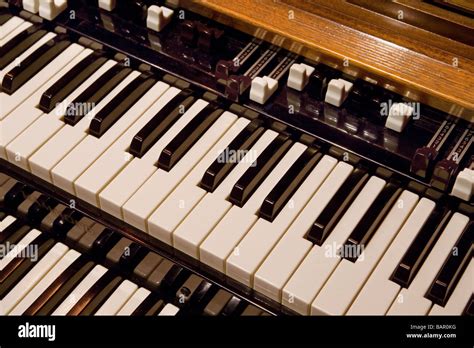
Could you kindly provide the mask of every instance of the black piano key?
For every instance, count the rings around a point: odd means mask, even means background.
[[[32,225],[36,225],[40,223],[52,209],[58,205],[58,202],[53,198],[47,195],[41,195],[35,203],[29,208],[28,213],[28,220]]]
[[[468,316],[473,316],[474,314],[474,295],[471,295],[471,297],[466,306],[466,307],[463,312],[463,315]]]
[[[233,297],[230,299],[222,310],[220,314],[220,315],[225,316],[237,316],[243,311],[245,303],[239,298],[235,296],[231,296]]]
[[[201,179],[200,186],[209,192],[213,192],[222,181],[238,163],[237,161],[222,161],[222,154],[224,154],[224,158],[228,158],[225,154],[230,154],[239,153],[239,151],[248,151],[250,148],[264,131],[261,120],[255,119],[247,125],[217,158],[206,171]]]
[[[52,39],[40,47],[23,60],[20,64],[16,66],[7,73],[5,75],[2,81],[2,90],[8,94],[12,94],[39,71],[47,65],[68,47],[71,43],[70,41],[66,40],[61,36]]]
[[[107,299],[120,284],[122,280],[121,276],[116,276],[112,271],[108,271],[84,294],[70,310],[67,315],[92,315]]]
[[[74,209],[70,208],[66,208],[56,220],[54,221],[52,230],[50,231],[54,236],[59,237],[65,237],[67,233],[83,216],[81,213]]]
[[[283,176],[264,200],[259,211],[259,216],[271,222],[272,222],[281,210],[296,191],[319,161],[322,156],[317,149],[311,147],[306,149]]]
[[[30,186],[17,182],[6,194],[4,200],[5,207],[14,211],[15,211],[18,207],[26,198],[28,196],[34,191]]]
[[[192,95],[193,91],[189,89],[183,90],[177,95],[160,110],[156,114],[134,137],[130,146],[129,152],[136,157],[141,158],[156,142],[179,118],[183,113],[183,111],[188,109],[195,99]]]
[[[148,250],[140,245],[136,243],[132,243],[127,250],[124,251],[119,260],[119,266],[122,272],[123,271],[129,272],[135,268],[141,260],[145,257],[148,252]]]
[[[229,201],[235,205],[242,207],[257,188],[287,151],[292,143],[288,136],[283,134],[281,134],[273,140],[270,144],[258,157],[254,166],[253,163],[240,178],[234,186],[229,197]]]
[[[212,285],[209,281],[203,280],[199,286],[195,291],[192,297],[191,297],[189,305],[193,310],[197,314],[201,314],[202,311],[207,304],[215,294],[217,291],[217,287]]]
[[[38,106],[43,112],[48,113],[56,107],[57,103],[62,101],[107,61],[107,58],[101,56],[97,53],[93,53],[80,61],[65,74],[42,94],[39,105]]]
[[[388,213],[392,208],[399,196],[403,190],[399,186],[394,183],[388,183],[379,194],[356,226],[346,242],[345,245],[350,246],[358,246],[360,245],[366,247],[368,243],[385,218]],[[357,255],[343,256],[354,263],[357,259]]]
[[[142,74],[136,78],[122,90],[106,105],[98,112],[92,120],[89,127],[89,134],[99,138],[122,116],[154,85],[157,80],[146,75]]]
[[[1,13],[0,16],[0,25],[2,25],[6,23],[7,21],[13,17],[13,15],[9,13]]]
[[[441,233],[444,229],[452,213],[448,208],[442,208],[440,207],[435,209],[424,224],[406,252],[391,276],[391,280],[403,287],[408,288],[411,282],[417,273],[419,269]]]
[[[4,219],[8,214],[6,212],[2,211],[0,211],[0,222],[4,220]]]
[[[369,178],[369,174],[364,169],[356,168],[339,188],[334,196],[320,214],[313,224],[306,238],[317,245],[322,245],[330,232],[341,218]]]
[[[46,235],[42,234],[35,239],[30,245],[38,245],[37,260],[33,260],[33,258],[17,258],[11,261],[0,273],[0,300],[2,300],[9,291],[17,284],[19,280],[23,278],[37,263],[56,243],[53,239],[47,237]]]
[[[160,286],[160,291],[170,298],[174,295],[179,287],[184,283],[185,279],[189,276],[189,272],[182,267],[176,264],[175,263],[167,273],[163,279]]]
[[[174,166],[185,154],[201,137],[211,126],[224,111],[211,104],[208,104],[205,108],[200,111],[174,138],[163,150],[160,155],[157,163],[158,167],[169,172]]]
[[[23,53],[44,36],[48,32],[45,30],[38,30],[39,26],[34,26],[23,31],[7,42],[4,46],[0,47],[0,69],[3,69],[12,62]]]
[[[26,310],[22,315],[36,315],[42,308],[56,293],[60,289],[65,285],[70,278],[83,268],[83,266],[87,264],[87,261],[83,255],[75,260],[72,264],[59,275],[43,292]],[[93,265],[91,261],[89,264]]]
[[[92,260],[84,264],[78,269],[72,268],[72,265],[60,276],[65,279],[57,279],[45,292],[33,305],[35,305],[40,308],[31,315],[38,315],[40,316],[51,315],[76,287],[89,273],[95,265],[95,264]],[[41,306],[39,302],[43,302],[43,299],[46,300]],[[29,312],[30,308],[26,311]]]
[[[468,263],[472,257],[474,234],[474,222],[471,221],[466,227],[462,234],[456,243],[452,253],[450,254],[435,278],[428,292],[426,297],[439,305],[444,306],[466,268]]]
[[[150,293],[147,297],[135,310],[131,315],[134,316],[155,316],[160,312],[164,305],[165,304],[163,300],[155,293]]]
[[[66,109],[64,117],[64,122],[72,126],[78,123],[90,110],[92,106],[97,104],[117,86],[132,70],[129,68],[124,68],[117,64],[112,67],[77,97]],[[78,105],[85,106],[78,108]]]
[[[105,256],[116,243],[120,240],[121,236],[117,233],[109,229],[104,229],[103,231],[97,238],[94,242],[91,249],[91,254],[98,258]]]

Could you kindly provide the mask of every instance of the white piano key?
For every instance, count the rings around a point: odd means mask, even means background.
[[[88,167],[132,125],[149,108],[156,98],[155,96],[160,96],[168,87],[168,85],[158,81],[154,86],[149,89],[142,97],[99,138],[89,135],[60,161],[52,170],[53,184],[74,195],[75,191],[73,183]]]
[[[472,259],[459,280],[457,284],[444,307],[439,306],[441,305],[436,304],[430,309],[429,315],[462,315],[471,297],[474,292],[474,260]]]
[[[16,244],[13,249],[10,250],[0,261],[0,271],[1,271],[15,258],[19,255],[21,255],[22,251],[26,249],[25,248],[29,247],[33,240],[34,241],[41,233],[41,232],[35,229],[34,229],[29,232],[17,243]]]
[[[43,256],[39,262],[22,278],[0,302],[0,313],[3,315],[8,314],[24,297],[49,271],[64,255],[68,251],[68,247],[61,243],[56,243],[47,254]]]
[[[202,262],[221,272],[226,272],[226,261],[231,253],[236,256],[240,253],[236,246],[258,219],[257,214],[260,207],[264,199],[297,159],[304,151],[306,147],[299,143],[293,145],[261,184],[250,197],[243,207],[233,206],[214,228],[202,244],[200,250],[200,257]]]
[[[139,288],[117,313],[117,315],[126,315],[128,316],[133,314],[133,313],[148,296],[150,293],[150,291],[144,288]]]
[[[308,314],[312,302],[322,287],[341,259],[338,253],[339,247],[346,241],[350,234],[364,215],[385,185],[385,181],[377,177],[371,177],[354,201],[329,235],[322,246],[314,245],[312,249],[292,276],[284,288],[283,299],[284,303],[296,311],[302,314]],[[290,300],[293,299],[292,304]]]
[[[150,217],[147,221],[149,234],[171,245],[172,240],[171,235],[174,228],[161,228],[162,224],[171,225],[176,227],[201,199],[206,194],[205,190],[197,186],[200,180],[207,169],[214,161],[222,150],[226,148],[231,142],[248,124],[249,120],[240,117],[231,127],[208,152],[179,185],[157,209]]]
[[[401,287],[396,283],[390,280],[390,278],[397,265],[423,225],[429,217],[435,206],[434,202],[423,197],[419,202],[386,252],[379,262],[366,283],[347,312],[350,315],[381,315],[385,314],[396,297]]]
[[[128,280],[124,280],[105,302],[97,311],[95,315],[99,316],[100,315],[115,315],[123,306],[130,298],[136,290],[137,290],[138,286]]]
[[[26,170],[29,170],[27,159],[50,138],[62,128],[65,124],[62,118],[68,105],[98,78],[115,64],[113,61],[108,61],[102,66],[83,83],[77,88],[49,113],[44,113],[17,137],[6,147],[7,155],[10,162]],[[83,59],[92,53],[92,50],[86,49],[77,57]]]
[[[387,313],[389,315],[426,315],[432,306],[432,301],[424,297],[429,288],[433,282],[437,274],[452,251],[456,242],[469,222],[469,218],[459,213],[455,213],[452,217],[436,243],[411,283],[407,289],[402,289],[398,296],[398,300],[395,300]]]
[[[313,243],[303,237],[311,227],[315,220],[324,209],[331,199],[353,170],[352,166],[344,162],[339,162],[286,232],[280,241],[257,271],[254,278],[254,289],[279,302],[281,301],[283,287],[309,251],[313,248]]]
[[[24,21],[24,22],[19,25],[6,35],[0,39],[0,47],[5,45],[6,44],[12,39],[23,31],[26,30],[32,26],[32,23]],[[0,28],[0,33],[2,30],[2,28]]]
[[[42,93],[46,90],[68,71],[77,63],[76,57],[82,52],[84,48],[77,44],[71,44],[60,54],[47,65],[33,76],[30,80],[25,83],[12,94],[0,93],[0,103],[3,107],[0,111],[0,120],[2,120],[4,136],[10,136],[1,142],[2,145],[6,144],[43,112],[35,107],[39,101]],[[16,114],[15,121],[20,124],[15,128],[10,129],[6,127],[6,117],[11,121]],[[18,118],[19,111],[22,117]],[[10,132],[17,131],[14,133]]]
[[[52,176],[51,172],[55,165],[67,155],[71,151],[87,136],[87,132],[92,119],[96,113],[100,111],[109,102],[134,79],[139,75],[139,72],[133,71],[106,96],[86,115],[74,126],[64,125],[62,129],[52,137],[28,159],[28,162],[31,172],[42,179],[52,183]]]
[[[306,178],[305,180],[272,222],[264,219],[259,219],[256,223],[240,242],[237,246],[240,255],[231,255],[227,260],[226,274],[247,286],[252,287],[254,274],[283,234],[306,204],[314,193],[324,181],[336,164],[337,160],[329,156],[324,156]]]
[[[96,265],[88,274],[77,286],[67,297],[56,309],[51,315],[66,315],[74,306],[86,293],[90,289],[107,271],[107,269],[101,265]]]
[[[0,25],[0,39],[3,39],[14,30],[19,26],[25,22],[23,19],[17,16],[13,16],[5,22],[1,27]]]
[[[16,218],[10,215],[7,215],[0,223],[0,233],[4,230],[11,224],[15,221],[16,221]]]
[[[9,64],[0,71],[0,81],[2,81],[5,74],[19,64],[27,57],[46,42],[56,37],[56,33],[48,32],[36,42],[32,45],[20,55],[17,57]]]
[[[22,315],[52,283],[74,262],[80,255],[77,251],[73,250],[69,250],[56,264],[53,268],[49,270],[37,285],[31,289],[28,293],[13,309],[8,315]]]
[[[134,158],[99,194],[99,201],[101,209],[122,220],[122,207],[126,202],[155,171],[159,170],[155,165],[160,155],[164,148],[186,125],[193,118],[206,106],[205,102],[196,101],[176,122],[145,154],[142,158]],[[168,91],[172,94],[176,94],[177,90],[173,87]]]
[[[146,232],[146,221],[151,214],[156,208],[197,163],[236,120],[237,116],[229,112],[224,112],[207,131],[169,172],[159,169],[151,176],[123,206],[123,213],[125,221]]]
[[[0,139],[0,157],[6,159],[5,146],[17,136],[41,115],[42,111],[36,107],[43,92],[46,90],[65,74],[80,60],[77,56],[83,51],[83,47],[76,44],[72,44],[60,54],[50,63],[40,71],[26,83],[11,95],[4,93],[0,93],[1,114],[0,131],[3,135]]]
[[[99,206],[98,193],[125,167],[135,158],[127,151],[135,134],[141,130],[170,99],[180,91],[174,88],[169,95],[167,91],[163,90],[164,94],[162,96],[156,95],[158,99],[128,130],[89,167],[74,183],[76,193],[78,197],[94,205]]]
[[[164,307],[160,312],[158,315],[159,316],[174,316],[178,313],[180,309],[172,304],[170,303],[169,303],[164,306]]]
[[[342,260],[321,291],[312,304],[312,313],[322,313],[332,315],[343,315],[349,307],[385,252],[418,202],[418,196],[408,191],[404,191],[400,196],[372,238],[355,263],[344,259]]]

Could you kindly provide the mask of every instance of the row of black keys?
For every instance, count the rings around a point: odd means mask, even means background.
[[[166,303],[172,303],[180,308],[179,315],[203,314],[228,316],[237,315],[266,315],[267,313],[196,275],[150,251],[115,232],[96,223],[74,210],[57,203],[51,198],[28,189],[26,185],[19,183],[4,195],[0,209],[0,222],[9,213],[15,212],[22,220],[18,219],[6,228],[0,235],[0,243],[15,244],[33,228],[37,228],[44,232],[31,243],[38,246],[38,261],[42,258],[57,241],[62,241],[83,253],[69,268],[64,271],[26,311],[24,315],[50,315],[68,295],[98,263],[103,263],[110,268],[67,314],[72,315],[89,315],[94,313],[116,289],[125,277],[149,289],[151,293],[134,312],[133,315],[157,315]],[[0,273],[0,301],[36,264],[30,259],[16,258],[9,263]]]

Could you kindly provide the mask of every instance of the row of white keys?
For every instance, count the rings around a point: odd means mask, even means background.
[[[469,222],[469,218],[459,213],[455,213],[452,217],[436,243],[411,283],[408,288],[403,288],[400,292],[387,313],[389,315],[427,315],[433,304],[431,300],[425,298],[425,295],[448,256],[452,253],[456,242]]]
[[[80,257],[80,253],[74,250],[69,250],[56,264],[55,266],[48,271],[45,275],[12,310],[8,315],[22,315],[38,298],[76,259]]]
[[[42,233],[36,229],[33,229],[26,234],[14,247],[14,248],[9,251],[0,261],[0,271],[2,271],[13,259],[22,254],[23,250],[27,249],[32,247],[31,243]]]
[[[400,196],[368,244],[355,262],[344,259],[340,262],[336,269],[312,304],[312,313],[322,313],[332,315],[343,315],[349,307],[381,258],[418,202],[418,196],[408,191],[404,191]]]
[[[169,88],[125,133],[80,176],[74,183],[77,196],[94,205],[98,206],[98,194],[105,187],[134,157],[127,151],[134,136],[154,117],[157,112],[177,94],[179,90],[172,88],[171,92]]]
[[[151,292],[147,289],[143,288],[139,288],[129,299],[123,306],[116,314],[119,315],[123,315],[128,316],[133,314],[133,313],[140,305],[150,294]]]
[[[0,103],[2,107],[0,110],[0,119],[2,123],[4,135],[9,137],[1,141],[3,152],[3,146],[10,141],[43,112],[35,106],[39,103],[42,93],[46,90],[73,67],[78,62],[77,56],[85,49],[80,45],[73,43],[67,47],[64,51],[54,58],[51,62],[38,72],[12,94],[0,93]],[[11,122],[16,122],[14,128]]]
[[[299,142],[291,146],[284,156],[246,202],[243,207],[233,206],[217,224],[210,233],[201,245],[199,249],[201,262],[202,262],[219,271],[227,274],[227,266],[226,262],[232,253],[238,256],[239,250],[235,248],[241,240],[258,219],[257,213],[264,199],[288,170],[291,166],[306,149],[307,147]]]
[[[161,153],[167,144],[208,104],[201,100],[197,100],[169,129],[145,154],[142,158],[133,158],[127,166],[99,193],[99,201],[101,209],[111,214],[120,219],[123,219],[122,207],[126,202],[140,187],[154,173],[158,170],[156,163]],[[178,95],[178,90],[171,86],[169,95]]]
[[[0,315],[7,315],[28,293],[50,270],[66,253],[68,251],[68,247],[61,243],[56,243],[47,254],[43,256],[35,266],[20,280],[0,302]]]
[[[51,315],[66,315],[74,306],[86,293],[107,271],[107,269],[101,265],[97,265],[86,276],[63,301],[56,309]]]
[[[338,253],[338,249],[343,245],[353,230],[364,215],[385,185],[385,181],[377,177],[373,176],[369,180],[351,205],[341,219],[330,233],[328,237],[322,246],[314,245],[312,249],[305,258],[285,286],[283,292],[283,301],[285,305],[291,304],[290,308],[302,314],[308,314],[312,302],[341,259]]]
[[[247,286],[253,287],[253,276],[266,257],[299,213],[305,206],[311,197],[324,181],[337,163],[335,158],[328,156],[324,156],[320,160],[316,167],[312,170],[298,189],[279,213],[277,217],[271,222],[265,219],[260,218],[237,246],[239,254],[232,254],[227,260],[226,274]]]
[[[176,316],[178,313],[180,309],[174,305],[170,303],[169,303],[165,305],[158,315],[159,316]]]
[[[25,30],[26,30],[32,26],[32,23],[25,21],[24,21],[6,35],[4,36],[3,37],[0,33],[0,47],[4,46],[6,43]],[[0,28],[0,32],[2,32],[2,28]]]
[[[121,309],[134,293],[138,289],[137,285],[128,280],[124,280],[102,305],[97,311],[94,315],[115,315]]]
[[[56,34],[52,32],[48,32],[36,42],[21,54],[0,71],[0,81],[3,81],[3,77],[12,69],[20,64],[27,57],[37,49],[44,44],[55,37],[56,37]]]
[[[25,22],[23,19],[17,16],[12,16],[11,18],[7,20],[4,24],[0,26],[0,39],[3,39],[14,30],[19,26]]]
[[[435,203],[427,198],[422,198],[419,202],[386,252],[375,268],[370,277],[347,312],[350,315],[384,315],[389,308],[399,292],[401,287],[396,283],[390,280],[390,278],[397,265],[409,247],[419,231],[431,214],[435,207]]]
[[[316,219],[330,201],[334,195],[353,170],[352,166],[344,162],[339,162],[316,192],[302,211],[288,229],[280,241],[254,275],[254,289],[274,300],[280,302],[282,297],[282,290],[285,284],[309,251],[313,247],[313,243],[306,239],[304,237]]]
[[[155,100],[165,92],[169,85],[162,82],[157,82],[128,110],[99,138],[89,134],[52,169],[53,184],[72,194],[75,194],[74,181],[111,145],[130,127],[131,127],[152,104]]]
[[[254,153],[256,159],[277,135],[275,131],[267,130],[262,136],[242,159],[212,193],[208,193],[197,185],[212,161],[218,156],[222,148],[214,147],[217,151],[211,150],[203,160],[163,203],[159,207],[148,219],[148,228],[150,235],[163,241],[180,249],[197,258],[199,245],[217,223],[233,205],[227,199],[234,185],[243,173],[253,164],[251,158]],[[234,126],[243,129],[243,123],[248,124],[247,120],[240,118]],[[227,143],[230,139],[224,139]]]
[[[248,125],[249,121],[244,118],[239,118],[231,127],[208,152],[179,185],[154,212],[147,221],[149,234],[171,245],[172,245],[172,233],[175,228],[203,197],[206,193],[205,190],[197,186],[205,171],[213,162],[221,151],[230,144],[235,137]],[[206,222],[205,216],[200,216],[199,231]],[[175,247],[181,249],[178,245],[175,239]],[[194,230],[193,235],[199,234]]]
[[[36,108],[43,92],[46,90],[71,69],[81,58],[78,57],[83,50],[81,46],[76,44],[72,44],[67,48],[49,64],[40,71],[32,78],[15,92],[11,95],[4,93],[0,93],[1,112],[3,119],[0,123],[0,131],[2,135],[0,139],[0,157],[6,159],[5,146],[17,136],[43,113],[40,109]]]
[[[31,172],[42,179],[52,183],[52,169],[89,134],[87,132],[92,118],[101,110],[122,90],[139,75],[139,72],[133,71],[106,96],[85,115],[78,123],[73,126],[67,124],[58,132],[52,137],[28,159],[28,162]]]
[[[16,218],[10,215],[7,215],[0,223],[0,233],[4,230],[10,225],[17,220],[16,219]]]
[[[183,157],[179,161],[169,172],[159,168],[136,192],[123,206],[123,215],[126,222],[146,232],[146,221],[151,214],[156,208],[180,182],[208,151],[215,143],[231,126],[236,121],[237,116],[229,112],[224,112]]]
[[[116,63],[111,60],[105,63],[82,84],[77,88],[49,113],[44,113],[9,144],[6,148],[9,161],[26,170],[29,170],[28,163],[28,158],[64,126],[66,125],[62,118],[68,105],[96,80]],[[85,49],[78,57],[84,58],[91,54],[93,50]]]
[[[471,258],[471,260],[468,266],[459,280],[458,283],[449,298],[444,307],[442,307],[438,304],[434,304],[429,313],[429,315],[462,315],[474,291],[474,259]]]

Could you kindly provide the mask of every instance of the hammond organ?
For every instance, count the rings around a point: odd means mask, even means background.
[[[290,314],[317,315],[473,315],[474,75],[474,8],[470,1],[354,0],[311,1],[273,0],[97,0],[4,0],[0,2],[0,243],[0,311],[2,315],[257,315]]]

